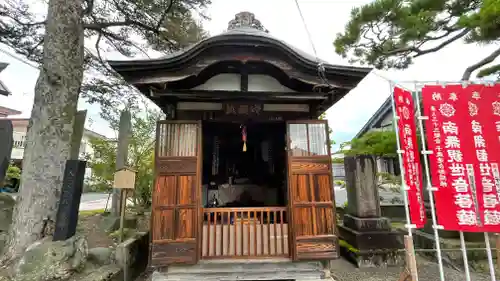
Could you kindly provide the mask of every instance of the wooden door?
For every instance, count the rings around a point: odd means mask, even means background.
[[[176,263],[194,264],[198,261],[199,233],[200,200],[201,162],[201,123],[194,121],[159,121],[157,128],[157,133],[155,165],[155,184],[153,192],[151,236],[151,266],[163,266]]]
[[[336,220],[333,190],[330,148],[327,123],[323,120],[289,121],[287,125],[288,147],[288,170],[289,202],[291,221],[291,247],[294,260],[325,260],[338,258],[338,240],[336,234]]]

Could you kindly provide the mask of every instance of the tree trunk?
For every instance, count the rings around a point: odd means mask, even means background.
[[[69,158],[74,117],[76,112],[79,92],[83,77],[84,35],[82,21],[82,14],[83,0],[49,0],[48,9],[43,59],[38,79],[35,88],[35,97],[27,134],[27,143],[24,154],[20,193],[13,217],[13,222],[9,235],[9,240],[3,260],[4,262],[19,257],[29,245],[43,237],[44,219],[55,220],[66,161]]]

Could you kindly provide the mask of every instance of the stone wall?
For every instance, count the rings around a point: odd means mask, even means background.
[[[127,239],[127,240],[117,246],[116,250],[116,254],[115,258],[118,265],[122,268],[124,277],[123,281],[131,281],[136,279],[140,274],[146,270],[149,260],[149,232],[144,233],[138,233],[136,237]]]

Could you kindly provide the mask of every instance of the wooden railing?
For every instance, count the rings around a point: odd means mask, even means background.
[[[240,258],[289,257],[287,211],[287,207],[263,207],[261,208],[207,208],[203,210],[204,215],[202,247],[202,258],[207,259]]]

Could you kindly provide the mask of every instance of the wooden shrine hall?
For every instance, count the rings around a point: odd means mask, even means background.
[[[109,61],[110,65],[126,80],[162,109],[167,118],[158,122],[151,224],[151,266],[159,267],[177,263],[195,264],[206,259],[251,259],[330,260],[338,257],[338,246],[329,139],[327,122],[317,118],[355,87],[372,69],[367,68],[333,65],[321,61],[270,35],[250,12],[242,12],[229,22],[228,30],[222,34],[208,38],[184,50],[158,59],[127,61]],[[318,75],[319,63],[325,69]]]

